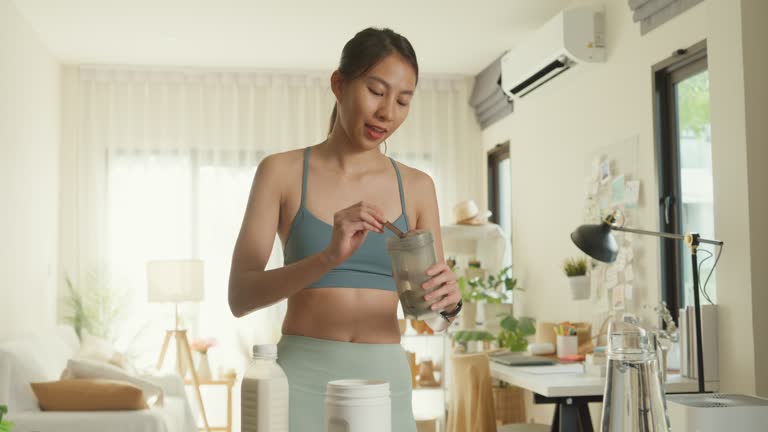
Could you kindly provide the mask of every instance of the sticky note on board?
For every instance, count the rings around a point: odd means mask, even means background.
[[[613,288],[612,293],[612,305],[614,309],[619,310],[624,309],[624,298],[625,290],[623,285],[620,285]]]
[[[615,265],[619,270],[623,270],[626,266],[627,262],[626,254],[620,252],[617,257],[616,262],[615,260]]]
[[[633,269],[631,265],[627,265],[629,266],[625,267],[624,274],[624,278],[625,282],[629,282],[633,281],[634,276],[633,273]]]
[[[599,166],[599,179],[601,183],[606,184],[610,180],[611,176],[611,164],[610,160],[603,160]]]
[[[632,181],[626,181],[624,187],[624,201],[627,207],[636,207],[639,201],[640,187],[640,180],[634,180]]]
[[[624,286],[623,284],[624,290],[624,298],[630,302],[633,298],[633,286],[630,284],[625,284]]]
[[[594,180],[599,181],[600,163],[600,157],[596,157],[592,159],[591,168],[591,178]]]
[[[619,176],[615,177],[611,183],[611,204],[619,204],[624,203],[625,195],[625,179],[623,174]]]
[[[624,251],[624,255],[627,262],[632,262],[632,261],[634,257],[633,248],[631,247],[627,247],[622,249]],[[631,236],[627,236],[627,243],[631,244]]]

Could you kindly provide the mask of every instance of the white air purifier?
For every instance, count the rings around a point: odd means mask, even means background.
[[[768,400],[746,395],[718,394],[687,394],[683,395],[666,395],[671,430],[675,432],[721,432],[725,431],[740,432],[765,432],[768,428]]]

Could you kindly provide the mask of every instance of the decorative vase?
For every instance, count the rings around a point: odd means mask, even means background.
[[[207,353],[203,352],[199,352],[199,359],[197,368],[196,372],[199,380],[211,380],[211,372],[210,365],[208,360]]]
[[[432,360],[423,360],[419,365],[419,373],[417,379],[419,387],[439,387],[440,384],[436,380],[434,376],[434,366]]]
[[[590,282],[589,277],[585,275],[579,276],[572,276],[568,277],[570,286],[572,298],[574,300],[582,300],[590,298]]]

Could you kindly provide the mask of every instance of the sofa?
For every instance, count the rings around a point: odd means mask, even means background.
[[[139,373],[138,377],[151,382],[162,389],[162,404],[156,404],[146,409],[130,411],[42,411],[30,386],[30,382],[58,381],[69,360],[76,357],[80,349],[80,343],[73,329],[66,325],[45,331],[37,331],[24,336],[0,342],[0,405],[8,405],[7,419],[14,423],[13,432],[196,432],[197,428],[181,377],[177,374],[161,373]]]

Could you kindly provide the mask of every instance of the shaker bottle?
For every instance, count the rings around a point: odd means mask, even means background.
[[[415,230],[407,233],[405,237],[391,236],[387,239],[387,249],[391,258],[393,275],[405,318],[423,320],[437,316],[437,311],[431,311],[430,306],[440,300],[438,298],[427,301],[423,298],[429,291],[422,288],[422,284],[431,278],[426,273],[427,269],[436,263],[436,255],[432,233],[428,230]]]

